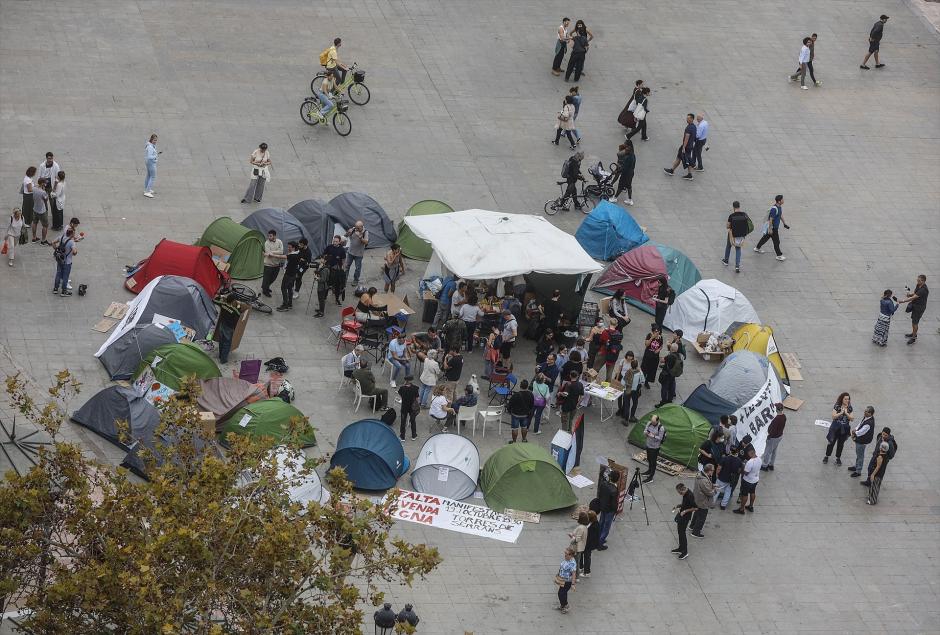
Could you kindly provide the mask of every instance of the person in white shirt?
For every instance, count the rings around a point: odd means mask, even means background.
[[[64,171],[57,171],[55,183],[50,196],[50,203],[52,218],[52,229],[55,231],[61,231],[63,227],[64,215],[64,208],[66,197],[66,175]]]
[[[561,64],[567,51],[567,44],[569,40],[568,36],[569,32],[570,18],[564,17],[557,30],[557,37],[555,45],[554,56],[552,68],[552,72],[556,77],[562,73]]]
[[[449,403],[445,394],[445,386],[441,385],[434,388],[434,396],[430,403],[429,414],[432,419],[436,420],[440,426],[442,432],[447,432],[447,427],[446,423],[449,415],[455,414],[454,409],[450,407]]]
[[[704,114],[700,113],[696,117],[696,137],[693,149],[693,159],[696,164],[695,171],[704,171],[702,156],[703,148],[707,150],[708,146],[709,122],[704,118]]]
[[[241,202],[244,204],[252,201],[261,203],[266,181],[270,181],[270,167],[272,163],[267,143],[261,143],[258,148],[253,151],[250,156],[251,179],[247,190]]]
[[[37,181],[40,179],[45,179],[45,184],[44,189],[51,199],[52,194],[60,169],[60,165],[55,161],[53,152],[47,152],[45,156],[45,161],[40,163],[37,176]],[[62,229],[62,219],[60,215],[58,224],[53,222],[53,230],[58,231]],[[53,203],[51,206],[54,212],[55,207]]]
[[[754,511],[754,504],[756,501],[756,488],[759,480],[762,462],[760,458],[756,457],[756,453],[753,447],[748,447],[747,460],[745,464],[741,482],[740,497],[740,508],[732,511],[736,514],[744,514],[746,510],[750,512]]]
[[[789,76],[789,81],[794,81],[799,77],[802,90],[809,90],[805,83],[805,78],[808,64],[810,60],[810,45],[812,41],[810,37],[803,38],[803,44],[799,56],[799,68],[797,73]]]
[[[437,385],[442,371],[439,364],[436,359],[438,350],[432,349],[427,352],[419,379],[420,383],[419,400],[421,408],[428,408],[428,397]]]
[[[155,181],[157,172],[158,152],[156,145],[158,138],[157,134],[152,134],[149,139],[145,152],[146,168],[146,175],[144,187],[144,196],[148,198],[154,198],[153,185]]]
[[[25,223],[20,208],[14,208],[9,219],[9,223],[4,236],[4,245],[7,249],[8,263],[10,267],[14,267],[15,250],[20,234]]]
[[[359,368],[361,356],[364,351],[364,347],[358,344],[353,350],[342,357],[341,360],[344,376],[351,378],[354,371]]]

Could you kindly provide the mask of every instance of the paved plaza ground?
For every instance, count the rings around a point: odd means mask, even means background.
[[[418,199],[442,199],[455,207],[539,214],[568,152],[548,144],[566,84],[549,72],[555,29],[562,14],[584,19],[595,35],[581,81],[583,150],[609,163],[623,137],[615,119],[635,78],[651,87],[648,143],[639,143],[632,213],[653,239],[686,252],[706,278],[719,278],[746,293],[763,321],[775,327],[779,347],[800,357],[803,379],[793,390],[806,404],[790,416],[775,472],[762,476],[757,511],[743,518],[715,511],[685,562],[673,557],[675,479],[661,476],[645,491],[650,527],[637,505],[614,524],[609,550],[595,555],[594,575],[577,586],[570,615],[556,613],[552,578],[574,523],[567,512],[546,513],[514,545],[405,523],[394,534],[437,546],[445,561],[425,582],[388,589],[396,608],[411,600],[421,618],[420,633],[464,633],[917,633],[940,632],[940,445],[935,397],[940,381],[940,298],[931,298],[916,347],[904,346],[905,315],[899,312],[885,350],[869,341],[883,288],[900,293],[921,272],[940,285],[940,40],[904,2],[787,1],[538,2],[369,0],[302,2],[282,0],[0,2],[0,178],[6,210],[20,203],[15,191],[25,171],[51,149],[69,177],[67,216],[78,215],[88,236],[75,259],[72,280],[89,288],[87,297],[52,297],[53,258],[38,246],[22,246],[16,267],[0,269],[0,373],[21,370],[41,386],[58,368],[69,367],[86,383],[78,404],[109,382],[93,353],[105,337],[90,330],[110,301],[126,301],[121,266],[146,256],[161,237],[192,242],[212,219],[226,214],[240,220],[257,207],[238,204],[248,180],[248,155],[262,140],[269,144],[275,170],[263,206],[287,207],[301,200],[363,190],[382,203],[395,221]],[[355,419],[347,393],[337,394],[337,352],[325,339],[331,320],[313,320],[305,293],[292,313],[252,316],[245,339],[233,358],[286,356],[300,407],[318,429],[319,453],[330,453],[342,426]],[[821,464],[825,432],[815,425],[843,389],[851,392],[856,406],[875,405],[878,425],[891,425],[900,445],[875,508],[865,504],[865,492],[843,467]],[[298,113],[320,52],[335,35],[343,36],[342,58],[367,68],[372,100],[366,107],[351,106],[352,135],[304,126]],[[721,265],[725,219],[735,198],[757,219],[779,192],[785,195],[784,263],[746,250],[740,275]],[[674,157],[686,112],[705,112],[712,127],[705,171],[689,184],[661,173]],[[594,457],[603,454],[634,466],[622,426],[598,421],[596,408],[588,410],[584,461],[595,478]],[[804,92],[785,78],[796,66],[801,37],[818,32],[815,67],[823,85]],[[871,24],[887,12],[881,70],[859,70]],[[153,201],[142,197],[145,142],[158,132],[162,153]],[[71,424],[65,433],[103,461],[118,463],[121,452]],[[679,384],[680,400],[708,378],[715,366],[690,358]],[[637,312],[626,332],[626,347],[641,351],[646,316]],[[506,432],[475,439],[484,459],[506,441]],[[424,263],[410,262],[403,289],[413,298]],[[365,280],[378,283],[380,254],[369,252]],[[573,233],[582,217],[572,211],[551,221]],[[534,355],[528,343],[514,359],[526,377]],[[419,442],[406,442],[412,460],[429,431],[422,415]],[[552,417],[547,433],[531,441],[547,447],[559,420]],[[647,392],[640,404],[644,413],[658,400]],[[594,494],[578,490],[582,504]]]

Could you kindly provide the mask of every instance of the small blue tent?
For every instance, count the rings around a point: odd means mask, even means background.
[[[335,451],[330,462],[331,468],[341,467],[345,470],[347,477],[356,488],[370,490],[381,490],[393,487],[400,476],[408,471],[410,463],[398,438],[389,426],[381,421],[373,419],[365,419],[350,424],[344,428],[338,439]]]
[[[595,259],[609,261],[634,248],[647,242],[649,238],[629,213],[623,208],[607,201],[601,201],[583,221],[574,236],[586,252]]]

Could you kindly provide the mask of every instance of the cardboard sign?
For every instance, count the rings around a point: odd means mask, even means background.
[[[738,419],[735,431],[736,440],[740,441],[745,435],[750,435],[752,439],[752,444],[758,457],[762,455],[765,446],[769,424],[776,415],[775,404],[782,401],[781,390],[772,369],[768,374],[768,378],[761,390],[746,403],[733,413]]]
[[[395,519],[507,542],[515,543],[523,527],[523,523],[503,513],[497,512],[486,507],[463,502],[439,496],[400,489],[397,499],[391,507],[391,514]]]

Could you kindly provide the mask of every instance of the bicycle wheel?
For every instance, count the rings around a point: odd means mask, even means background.
[[[232,283],[230,286],[230,290],[237,300],[242,302],[251,303],[258,299],[257,293],[252,288],[240,283]]]
[[[320,123],[319,112],[319,102],[311,99],[306,99],[300,107],[300,114],[303,121],[309,125],[314,126]]]
[[[350,120],[346,114],[337,112],[334,115],[332,120],[333,126],[338,134],[345,137],[349,135],[351,131],[352,125]]]
[[[311,81],[310,87],[313,94],[316,94],[318,88],[321,84],[325,76],[325,72],[318,72],[315,76]]]
[[[543,210],[546,215],[552,216],[556,214],[558,210],[558,208],[556,204],[558,200],[554,199],[546,202]]]
[[[366,105],[370,99],[370,92],[366,85],[361,83],[353,83],[348,87],[347,92],[350,100],[354,103],[361,106]]]
[[[256,310],[264,314],[268,314],[269,315],[273,313],[273,308],[263,302],[259,299],[257,299],[250,304]]]
[[[590,197],[586,196],[580,196],[582,206],[580,211],[585,215],[589,214],[594,207],[595,203],[594,199]]]

